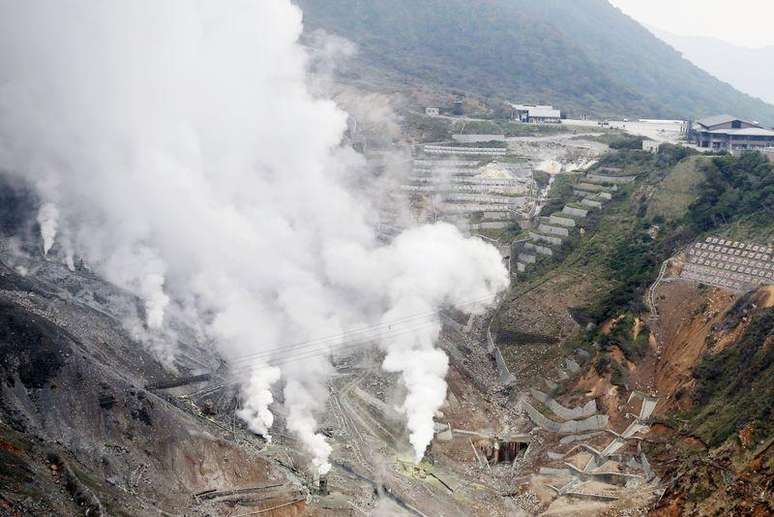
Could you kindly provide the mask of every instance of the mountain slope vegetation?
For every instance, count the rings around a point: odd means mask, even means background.
[[[419,2],[408,0],[294,0],[303,9],[307,31],[323,29],[353,40],[360,47],[357,62],[363,66],[364,76],[378,71],[380,79],[410,87],[419,85],[513,101],[553,103],[575,114],[586,112],[601,116],[660,117],[687,118],[725,112],[774,124],[774,107],[738,91],[698,68],[639,24],[603,0],[426,0]]]

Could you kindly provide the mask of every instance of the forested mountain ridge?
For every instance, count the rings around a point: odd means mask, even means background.
[[[387,2],[372,0],[294,0],[303,10],[307,30],[323,29],[345,37],[359,46],[358,62],[364,66],[365,74],[377,70],[407,87],[424,86],[522,102],[545,102],[554,104],[574,114],[589,113],[602,116],[657,117],[689,118],[724,112],[774,125],[774,107],[738,91],[695,66],[641,25],[604,0],[540,0],[394,0]]]

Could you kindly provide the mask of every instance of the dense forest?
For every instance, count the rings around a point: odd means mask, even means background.
[[[424,0],[420,3],[413,0],[294,0],[303,10],[308,32],[321,28],[352,40],[360,47],[356,62],[361,67],[353,74],[378,77],[378,81],[404,88],[433,88],[446,93],[454,91],[491,98],[522,102],[546,102],[559,106],[573,114],[588,113],[599,116],[691,118],[726,112],[774,125],[774,107],[744,94],[697,68],[639,24],[603,0]]]
[[[705,231],[746,216],[757,215],[763,220],[774,221],[774,166],[760,153],[745,153],[738,157],[728,155],[715,158],[703,168],[707,180],[701,187],[699,199],[692,205],[688,218],[691,224],[697,231]]]

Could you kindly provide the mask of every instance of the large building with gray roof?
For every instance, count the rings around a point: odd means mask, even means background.
[[[728,115],[719,115],[701,119],[695,122],[692,129],[692,140],[698,147],[719,150],[737,151],[750,150],[761,150],[774,147],[774,130],[766,128],[756,122],[748,121]]]

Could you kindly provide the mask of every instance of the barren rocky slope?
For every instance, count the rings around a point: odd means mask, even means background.
[[[516,281],[497,314],[474,318],[445,312],[441,344],[450,357],[447,400],[436,418],[436,435],[422,463],[414,466],[399,404],[403,395],[397,376],[381,372],[379,354],[365,350],[332,358],[337,372],[328,385],[331,396],[321,426],[333,447],[332,470],[322,491],[308,469],[308,458],[286,427],[279,403],[271,445],[248,431],[234,414],[240,403],[227,367],[181,320],[171,317],[178,336],[176,359],[165,364],[139,337],[126,316],[142,312],[133,296],[99,279],[79,263],[73,272],[54,257],[42,258],[33,216],[35,201],[20,187],[4,184],[0,191],[5,207],[0,266],[0,506],[8,515],[247,515],[257,511],[272,515],[525,515],[768,515],[771,510],[771,375],[774,297],[770,286],[744,295],[680,279],[686,260],[683,246],[696,238],[683,218],[703,196],[685,200],[683,174],[702,187],[705,172],[692,167],[702,161],[667,146],[656,156],[635,152],[612,153],[595,168],[618,166],[639,178],[616,193],[608,206],[587,218],[584,235]],[[742,219],[710,230],[768,239],[766,229]],[[671,205],[661,185],[679,185],[680,207]],[[493,352],[494,340],[503,352],[504,361]]]

